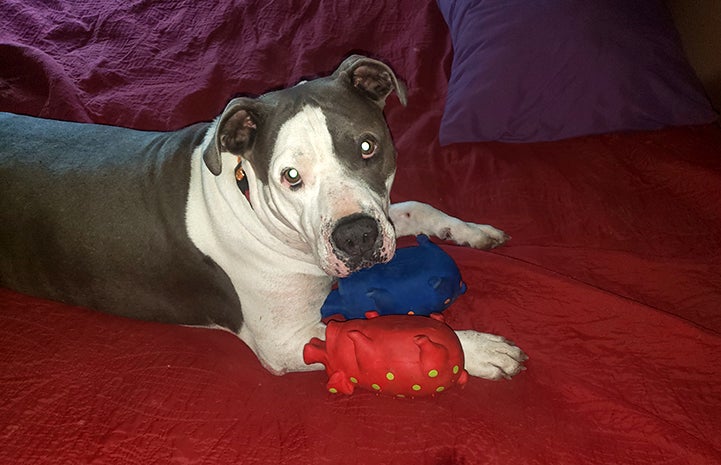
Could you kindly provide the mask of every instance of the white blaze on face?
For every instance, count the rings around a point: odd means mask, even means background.
[[[322,269],[332,276],[344,276],[352,272],[335,253],[330,238],[336,222],[346,216],[356,213],[363,213],[376,219],[381,239],[380,257],[385,260],[390,259],[395,249],[395,234],[388,218],[388,199],[385,193],[374,192],[365,181],[342,164],[335,152],[331,134],[328,129],[325,116],[319,107],[305,106],[302,110],[283,124],[278,133],[269,168],[268,188],[270,207],[276,219],[290,228],[289,236],[299,235],[310,247]],[[297,174],[301,182],[293,186]]]

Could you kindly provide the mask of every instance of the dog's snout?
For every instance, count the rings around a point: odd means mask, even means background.
[[[362,257],[373,251],[379,232],[376,220],[367,215],[359,214],[355,214],[344,218],[339,221],[331,235],[334,246],[338,249],[352,257]]]

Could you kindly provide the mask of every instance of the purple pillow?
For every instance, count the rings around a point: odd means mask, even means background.
[[[516,142],[553,140],[588,134],[624,130],[649,130],[671,125],[702,124],[714,121],[717,117],[704,93],[699,80],[686,60],[675,28],[664,3],[655,0],[437,0],[450,29],[454,55],[446,103],[440,129],[440,144],[495,140]]]

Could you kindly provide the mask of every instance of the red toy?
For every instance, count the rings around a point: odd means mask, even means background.
[[[329,321],[326,331],[326,341],[315,338],[305,345],[303,354],[305,363],[323,363],[329,378],[327,385],[329,392],[352,394],[356,386],[381,394],[403,397],[431,396],[457,385],[464,385],[469,377],[464,368],[464,357],[460,343],[454,331],[445,324],[440,314],[434,314],[430,317],[399,315],[378,316],[377,312],[367,312],[367,320]]]

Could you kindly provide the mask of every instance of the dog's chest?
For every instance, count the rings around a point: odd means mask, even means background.
[[[201,253],[208,257],[220,267],[230,280],[242,307],[244,324],[258,314],[257,323],[265,317],[263,324],[280,324],[281,315],[292,315],[294,306],[300,314],[314,308],[317,312],[328,292],[332,281],[315,263],[313,256],[289,245],[279,239],[261,223],[245,195],[238,189],[235,177],[231,170],[224,170],[220,176],[214,176],[203,169],[202,151],[199,147],[193,154],[186,212],[186,225],[188,236]]]

